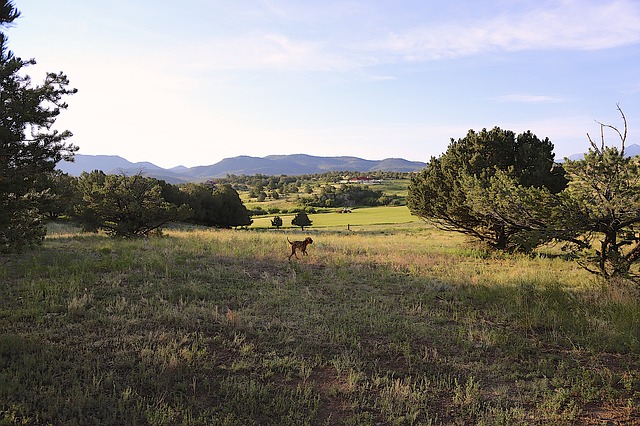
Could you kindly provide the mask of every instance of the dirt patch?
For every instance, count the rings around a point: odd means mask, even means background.
[[[636,426],[640,425],[640,413],[627,406],[611,406],[607,407],[597,406],[588,406],[583,408],[583,413],[579,416],[578,421],[579,424],[588,426],[592,425],[621,426]]]
[[[315,369],[309,377],[309,381],[313,384],[315,389],[319,392],[321,400],[321,406],[317,420],[317,424],[339,425],[344,424],[346,420],[350,415],[347,404],[344,399],[340,398],[340,394],[346,391],[346,384],[341,381],[333,367],[326,366]]]

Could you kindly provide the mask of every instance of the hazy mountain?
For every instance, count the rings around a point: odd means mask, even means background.
[[[83,172],[90,172],[94,170],[101,170],[109,174],[125,174],[130,175],[140,173],[144,175],[164,180],[170,183],[178,183],[202,181],[209,179],[223,177],[229,174],[242,175],[254,175],[258,174],[271,175],[288,175],[315,174],[333,171],[356,171],[365,173],[375,171],[390,171],[405,172],[418,171],[426,167],[426,163],[411,161],[399,158],[392,158],[381,160],[367,160],[355,157],[342,156],[336,157],[319,157],[302,154],[288,155],[272,155],[265,157],[242,156],[226,158],[215,164],[206,166],[188,167],[181,166],[165,169],[148,162],[142,162],[132,163],[121,157],[109,155],[90,155],[76,154],[74,163],[59,162],[57,168],[64,172],[77,177]]]
[[[58,164],[58,168],[71,175],[78,176],[84,171],[89,172],[95,170],[102,170],[109,173],[115,172],[120,169],[128,169],[134,167],[139,167],[139,169],[148,168],[149,164],[154,169],[158,169],[158,167],[149,163],[132,163],[121,157],[113,155],[87,155],[75,154],[75,162],[61,162]]]
[[[634,157],[640,155],[640,145],[636,144],[631,144],[633,145],[626,146],[625,149],[625,156],[632,157]],[[570,160],[577,161],[575,160],[580,160],[584,157],[584,153],[577,153],[567,157]],[[564,160],[563,158],[562,161]]]
[[[265,157],[257,157],[243,156],[227,158],[213,165],[195,167],[189,170],[187,174],[196,177],[223,177],[228,174],[245,175],[263,174],[268,175],[278,175],[282,174],[289,175],[315,174],[333,171],[356,171],[365,172],[377,170],[394,171],[400,171],[393,169],[375,169],[382,161],[365,160],[357,157],[319,157],[301,154],[292,155],[272,155]],[[410,162],[406,160],[401,160],[410,166],[411,170],[420,170],[427,164],[416,162]]]
[[[372,171],[387,171],[391,170],[401,172],[411,172],[416,171],[415,166],[416,162],[410,162],[406,160],[399,158],[390,158],[379,161],[378,164],[371,168]],[[420,163],[424,165],[419,169],[426,167],[426,163]]]
[[[178,166],[167,170],[149,162],[131,162],[119,156],[111,155],[91,155],[75,154],[75,162],[59,162],[57,168],[73,176],[78,176],[83,172],[90,172],[94,170],[101,170],[109,174],[124,174],[131,175],[139,173],[173,183],[200,182],[215,178],[224,177],[229,174],[242,175],[279,175],[283,174],[292,176],[304,174],[316,174],[334,171],[370,172],[381,171],[412,172],[422,170],[427,164],[422,162],[410,161],[400,158],[389,158],[381,160],[369,160],[349,156],[321,157],[302,154],[284,155],[271,155],[264,157],[238,156],[224,159],[212,165],[192,167]],[[625,148],[625,155],[630,156],[640,155],[640,145],[633,144]],[[571,160],[580,160],[585,154],[579,153],[567,157]]]
[[[171,183],[181,183],[190,181],[179,172],[164,169],[149,162],[139,162],[133,163],[119,156],[111,155],[91,155],[75,154],[75,162],[70,162],[62,161],[58,163],[56,168],[73,176],[78,176],[83,172],[90,172],[96,170],[101,170],[108,174],[120,174],[133,175],[138,173],[164,180]]]

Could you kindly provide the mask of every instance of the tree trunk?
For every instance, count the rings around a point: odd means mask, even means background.
[[[507,234],[505,231],[504,225],[500,224],[493,225],[494,237],[494,247],[500,250],[504,250],[507,246],[508,238]]]

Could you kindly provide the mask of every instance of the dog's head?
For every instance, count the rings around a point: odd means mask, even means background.
[[[310,244],[314,243],[313,242],[312,238],[310,237],[306,237],[304,241],[307,245]]]

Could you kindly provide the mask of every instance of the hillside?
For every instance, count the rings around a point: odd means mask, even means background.
[[[179,166],[169,169],[165,169],[148,162],[130,162],[122,157],[109,155],[90,155],[76,154],[74,163],[62,162],[58,164],[58,169],[73,176],[78,176],[83,172],[90,172],[94,170],[101,170],[107,173],[142,174],[164,180],[170,183],[180,183],[202,181],[209,179],[223,177],[230,174],[241,175],[254,175],[258,174],[271,175],[290,175],[315,174],[333,171],[356,171],[360,172],[387,171],[405,172],[418,171],[425,167],[426,163],[418,162],[397,158],[392,158],[380,160],[366,160],[361,158],[344,156],[332,157],[321,157],[302,154],[288,155],[272,155],[265,157],[240,156],[224,159],[212,165],[190,167]]]

